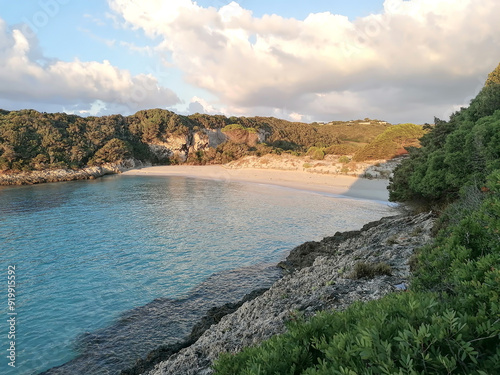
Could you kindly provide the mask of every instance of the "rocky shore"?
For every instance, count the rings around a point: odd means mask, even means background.
[[[108,163],[98,166],[93,166],[75,170],[71,169],[50,169],[38,171],[11,173],[0,173],[0,185],[29,185],[50,182],[57,182],[78,180],[93,179],[106,175],[120,173],[131,168],[142,166],[142,162],[139,166],[136,161],[131,159],[118,163]]]
[[[308,242],[293,249],[285,261],[279,264],[287,273],[269,289],[248,296],[237,304],[222,307],[209,313],[202,324],[197,326],[185,342],[166,348],[161,348],[150,354],[146,360],[140,361],[136,367],[122,372],[122,374],[172,375],[176,374],[191,375],[206,375],[212,373],[211,366],[222,352],[236,353],[246,347],[258,344],[274,335],[282,333],[286,330],[286,322],[301,316],[309,317],[319,311],[332,309],[342,310],[354,302],[373,300],[393,292],[405,292],[410,274],[409,261],[415,249],[429,242],[434,219],[430,212],[416,215],[405,214],[386,218],[366,225],[359,231],[338,233],[319,242]]]

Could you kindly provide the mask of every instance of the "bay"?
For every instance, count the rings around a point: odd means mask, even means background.
[[[109,176],[95,180],[0,188],[0,266],[7,286],[7,269],[10,264],[16,266],[16,368],[9,368],[5,356],[0,364],[3,375],[36,374],[72,360],[60,373],[97,374],[98,368],[104,373],[116,373],[161,343],[174,342],[188,333],[194,321],[213,305],[236,300],[255,288],[271,285],[278,275],[273,265],[284,258],[289,250],[305,241],[319,240],[336,232],[361,228],[363,224],[394,213],[384,202],[367,201],[259,184],[215,181],[178,177]],[[6,319],[2,319],[2,352],[8,348]],[[2,305],[3,317],[8,313],[6,300]]]

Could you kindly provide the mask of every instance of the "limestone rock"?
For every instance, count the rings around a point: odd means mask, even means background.
[[[108,163],[98,166],[93,166],[75,170],[69,169],[50,169],[46,170],[4,174],[0,174],[0,185],[26,185],[50,182],[70,181],[75,180],[94,179],[106,175],[120,173],[127,169],[137,167],[143,166],[143,164],[136,160],[130,159],[117,163]]]

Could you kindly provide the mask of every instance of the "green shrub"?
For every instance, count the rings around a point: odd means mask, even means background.
[[[91,160],[89,161],[89,165],[97,165],[110,162],[116,162],[121,161],[131,156],[131,146],[126,142],[116,138],[114,138],[108,142],[101,148],[97,151]]]
[[[257,375],[294,374],[447,374],[455,373],[468,374],[494,374],[500,361],[500,347],[492,345],[499,332],[499,325],[493,325],[483,322],[478,327],[467,315],[446,307],[435,294],[406,292],[390,295],[383,299],[366,303],[356,303],[343,312],[320,313],[307,322],[300,321],[290,322],[286,333],[272,338],[258,347],[247,348],[241,354],[223,354],[214,366],[216,375],[253,374]]]
[[[350,162],[351,160],[350,158],[344,155],[345,156],[341,156],[338,161],[343,164],[346,164]]]
[[[450,203],[458,198],[460,189],[467,185],[472,185],[478,188],[484,185],[487,176],[494,170],[500,168],[500,100],[500,84],[492,78],[488,78],[488,83],[471,102],[469,108],[463,108],[451,116],[449,121],[435,120],[435,126],[430,127],[431,131],[421,138],[422,149],[410,149],[410,157],[402,162],[396,169],[390,184],[390,199],[394,201],[420,201],[425,200],[428,204],[441,205]],[[495,71],[499,71],[500,65]]]
[[[349,276],[349,278],[356,279],[367,278],[371,279],[377,276],[388,275],[388,276],[392,275],[392,270],[390,266],[386,263],[380,262],[382,263],[375,263],[375,264],[363,262],[358,262],[355,266],[352,272]]]
[[[310,147],[307,152],[307,155],[311,157],[311,159],[316,160],[323,160],[325,156],[325,154],[323,150],[317,147],[313,147],[315,146],[311,147]]]
[[[221,129],[222,132],[225,132],[237,130],[247,130],[243,125],[239,124],[230,124]]]
[[[328,147],[324,150],[325,154],[340,155],[350,155],[354,154],[357,150],[359,150],[361,146],[356,144],[350,143],[342,143],[340,144],[335,144]]]

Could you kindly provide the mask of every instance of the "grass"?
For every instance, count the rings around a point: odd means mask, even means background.
[[[389,264],[383,262],[375,263],[360,262],[355,265],[353,270],[349,276],[349,278],[354,279],[368,278],[371,279],[377,276],[388,275],[388,276],[392,275],[392,270]]]

